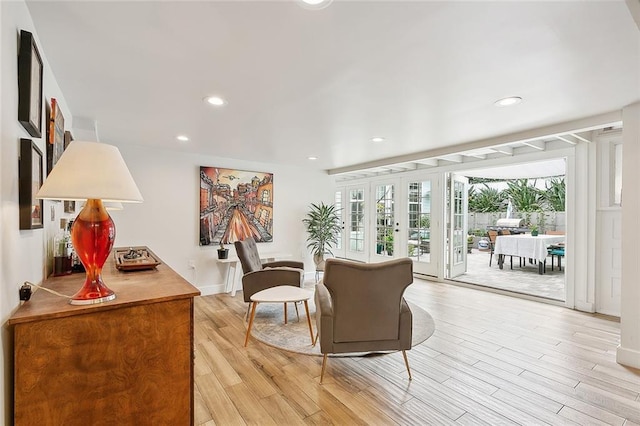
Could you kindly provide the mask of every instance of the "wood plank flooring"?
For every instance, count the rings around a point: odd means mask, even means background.
[[[195,303],[195,425],[395,425],[494,425],[511,424],[534,425],[640,425],[640,370],[623,367],[615,362],[615,353],[619,340],[619,323],[614,319],[539,303],[415,278],[405,298],[430,312],[436,322],[436,331],[430,339],[407,352],[414,380],[408,380],[401,353],[355,358],[329,358],[323,386],[318,383],[322,358],[297,354],[273,348],[252,339],[248,347],[243,348],[246,305],[239,294],[233,298],[226,294],[197,297]]]

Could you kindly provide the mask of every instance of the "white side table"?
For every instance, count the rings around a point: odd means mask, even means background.
[[[247,329],[244,346],[246,347],[248,343],[255,314],[256,308],[259,303],[284,303],[284,323],[287,324],[287,309],[286,304],[289,302],[304,302],[304,303],[312,344],[314,343],[314,338],[308,306],[308,300],[313,296],[310,291],[297,287],[285,285],[270,288],[257,292],[251,296],[251,312]]]

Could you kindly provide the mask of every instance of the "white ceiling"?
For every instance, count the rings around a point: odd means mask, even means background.
[[[75,129],[97,120],[100,141],[120,145],[140,145],[226,157],[327,169],[334,169],[471,142],[611,112],[640,99],[640,33],[623,1],[507,2],[334,1],[326,10],[308,11],[293,1],[114,1],[27,1],[41,44],[55,76],[74,115]],[[494,100],[513,95],[524,97],[523,103],[506,109],[493,106]],[[227,98],[228,105],[217,109],[204,104],[202,98],[213,93]],[[174,139],[179,134],[187,134],[192,141],[181,144]],[[374,135],[387,138],[382,144],[368,141]],[[311,155],[319,157],[314,163],[306,159]]]

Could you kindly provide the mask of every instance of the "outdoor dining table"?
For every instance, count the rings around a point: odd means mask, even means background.
[[[494,254],[498,255],[498,265],[502,270],[505,256],[516,256],[527,259],[534,259],[538,261],[538,270],[539,274],[544,274],[544,262],[548,254],[547,249],[548,245],[560,243],[565,241],[565,235],[541,235],[533,236],[530,234],[514,234],[510,235],[505,235],[497,236],[495,243]]]

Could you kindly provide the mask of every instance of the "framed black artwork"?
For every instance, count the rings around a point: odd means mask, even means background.
[[[19,180],[19,210],[20,230],[43,228],[43,201],[35,198],[35,196],[42,185],[43,181],[43,155],[39,148],[29,139],[20,139]]]
[[[43,63],[39,52],[31,32],[21,30],[20,35],[20,42],[18,58],[18,84],[19,88],[18,111],[18,120],[31,136],[40,138],[42,134],[42,104],[43,82]]]

